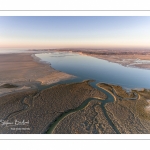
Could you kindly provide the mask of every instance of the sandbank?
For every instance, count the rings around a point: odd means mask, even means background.
[[[25,90],[31,88],[35,88],[37,84],[37,83],[46,84],[50,84],[58,82],[62,80],[70,79],[71,78],[75,78],[75,76],[58,71],[52,68],[50,65],[40,61],[41,60],[34,55],[35,54],[28,53],[24,53],[20,54],[16,53],[18,54],[0,54],[0,85],[9,84],[17,85],[19,87],[13,88],[0,88],[0,96],[4,94],[5,94],[20,90]]]

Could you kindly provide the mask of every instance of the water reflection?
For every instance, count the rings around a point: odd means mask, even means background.
[[[54,69],[71,74],[79,77],[83,79],[83,80],[88,79],[92,79],[101,82],[116,84],[126,88],[146,88],[150,89],[150,79],[149,81],[150,74],[150,70],[148,70],[136,68],[125,67],[121,65],[96,58],[84,55],[81,55],[77,53],[67,52],[54,52],[52,53],[35,54],[38,57],[43,61],[49,62]]]

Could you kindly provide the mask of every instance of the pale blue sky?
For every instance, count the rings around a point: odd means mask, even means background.
[[[37,16],[33,17],[29,16],[25,17],[4,17],[0,16],[0,48],[150,48],[150,17],[123,17],[125,16],[117,17],[104,17],[92,16],[90,17],[86,16],[72,17],[63,16],[57,17],[58,16],[51,17],[53,16],[47,17],[42,16],[40,17]]]

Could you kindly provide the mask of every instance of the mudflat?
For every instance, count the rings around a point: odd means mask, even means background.
[[[97,51],[99,52],[92,50],[94,51],[89,52],[85,51],[83,51],[83,53],[88,55],[91,56],[101,59],[107,60],[107,61],[116,63],[120,64],[124,66],[135,67],[139,68],[150,69],[150,51],[146,50],[141,51],[127,50],[129,51],[125,50],[120,51],[118,50],[112,50],[112,51],[107,50],[103,50]]]
[[[41,63],[38,58],[35,57],[33,53],[31,57],[31,53],[29,54],[25,53],[23,54],[1,54],[0,57],[0,96],[5,94],[17,91],[31,88],[35,87],[35,83],[47,84],[51,84],[57,82],[61,80],[69,79],[74,77],[75,76],[71,75],[61,72],[55,70],[48,64]],[[15,88],[6,88],[11,86],[5,86],[6,85],[10,85]]]

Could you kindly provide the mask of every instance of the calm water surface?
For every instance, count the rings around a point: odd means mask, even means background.
[[[51,64],[51,65],[54,69],[74,75],[84,80],[88,79],[92,79],[97,81],[98,82],[112,83],[113,84],[119,85],[125,88],[145,88],[150,89],[150,70],[148,70],[136,68],[125,67],[115,63],[108,62],[108,61],[92,57],[75,53],[67,52],[55,52],[51,53],[47,53],[37,54],[35,55],[41,59],[41,61],[45,61]]]

